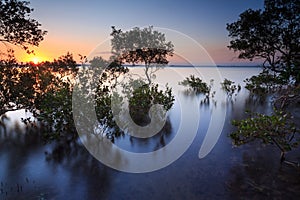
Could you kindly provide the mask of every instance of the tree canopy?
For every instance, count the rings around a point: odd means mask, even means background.
[[[299,97],[300,71],[300,1],[296,0],[264,0],[264,10],[255,10],[249,9],[242,13],[237,21],[227,25],[227,29],[231,38],[229,49],[239,52],[239,58],[244,59],[263,59],[264,70],[259,74],[245,80],[246,84],[245,88],[249,90],[251,95],[256,94],[263,96],[270,94],[274,95],[275,99],[275,110],[272,115],[268,115],[257,113],[252,114],[247,118],[243,120],[233,120],[233,125],[237,127],[237,131],[232,132],[230,136],[235,145],[242,145],[256,140],[260,140],[267,144],[275,144],[281,151],[281,162],[285,161],[285,153],[299,146],[299,131],[294,122],[293,116],[287,113],[282,107],[292,99],[296,102]],[[276,102],[281,102],[280,110],[276,110]],[[286,160],[286,163],[290,164],[292,163]]]
[[[34,19],[30,18],[30,14],[32,13],[33,9],[29,7],[29,2],[25,1],[11,0],[0,0],[0,42],[5,43],[9,43],[20,47],[27,51],[27,53],[30,53],[29,46],[38,46],[40,42],[44,39],[44,36],[47,32],[40,29],[41,24]]]
[[[244,59],[249,59],[251,60],[256,58],[264,60],[264,67],[278,74],[285,79],[288,80],[292,79],[296,84],[300,83],[300,15],[300,2],[297,0],[265,0],[264,5],[264,10],[255,10],[249,9],[242,13],[240,15],[239,19],[235,22],[227,25],[227,30],[229,31],[229,35],[232,39],[230,42],[229,48],[239,52],[239,58]]]
[[[124,32],[120,29],[118,30],[112,25],[112,31],[111,35],[114,37],[111,40],[113,59],[117,60],[121,63],[132,63],[130,64],[144,63],[146,68],[146,75],[150,84],[151,82],[150,77],[148,73],[149,68],[151,64],[168,64],[168,56],[172,56],[174,50],[171,41],[167,42],[164,34],[160,32],[153,30],[152,26],[142,29],[136,27],[131,30]]]

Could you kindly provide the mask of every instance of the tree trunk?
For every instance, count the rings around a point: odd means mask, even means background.
[[[285,152],[281,152],[280,161],[280,163],[283,163],[285,160]]]
[[[151,79],[148,73],[150,65],[149,64],[145,64],[146,69],[145,72],[148,82],[149,86],[151,83]]]

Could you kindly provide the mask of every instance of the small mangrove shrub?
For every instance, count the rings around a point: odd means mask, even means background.
[[[195,75],[189,75],[191,76],[184,78],[186,79],[180,82],[179,81],[179,85],[184,85],[182,86],[188,87],[198,94],[203,94],[207,96],[209,96],[211,89],[213,81],[214,80],[211,80],[211,84],[209,85],[202,80],[201,78],[197,77],[193,76]]]
[[[269,144],[276,145],[280,149],[281,153],[281,162],[285,161],[285,153],[295,148],[299,145],[299,131],[294,124],[291,119],[291,115],[287,114],[282,111],[275,111],[272,115],[268,115],[257,113],[251,113],[249,117],[243,120],[233,120],[232,123],[237,129],[237,130],[231,133],[230,136],[233,142],[233,144],[239,146],[253,141],[260,140],[265,144]]]
[[[234,94],[236,97],[237,93],[241,90],[241,88],[240,84],[236,85],[235,82],[234,82],[230,80],[225,78],[223,82],[221,82],[221,86],[222,88],[226,93],[229,98],[233,98],[232,97]]]

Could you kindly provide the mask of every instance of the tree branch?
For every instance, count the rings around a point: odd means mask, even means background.
[[[281,151],[283,153],[285,153],[285,151],[281,145],[271,136],[270,136],[272,140],[275,144]]]

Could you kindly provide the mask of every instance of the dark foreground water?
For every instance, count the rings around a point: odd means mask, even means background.
[[[175,104],[169,114],[168,126],[161,134],[148,139],[138,139],[127,136],[116,139],[115,144],[128,151],[137,152],[148,152],[159,149],[168,144],[175,138],[180,123],[182,110],[180,104],[186,103],[192,98],[199,98],[199,109],[201,118],[196,136],[188,150],[177,160],[168,166],[153,172],[136,174],[121,172],[107,167],[91,156],[87,150],[81,145],[72,146],[66,150],[63,144],[44,144],[38,134],[32,132],[25,134],[25,127],[18,123],[18,118],[24,115],[23,111],[8,113],[7,130],[5,134],[1,129],[0,136],[0,199],[300,199],[300,170],[287,165],[280,165],[279,160],[280,151],[274,146],[264,146],[259,143],[252,143],[241,147],[233,148],[228,134],[235,129],[231,125],[231,120],[245,118],[245,109],[267,113],[273,112],[270,101],[261,101],[249,97],[248,92],[244,89],[232,100],[224,101],[216,98],[216,104],[200,104],[201,97],[184,94],[183,88],[174,89],[175,95],[181,95],[185,98],[180,102],[176,100]],[[211,120],[212,113],[219,109],[226,109],[226,116],[223,129],[216,144],[206,157],[199,159],[198,154]],[[228,78],[243,85],[242,80],[260,72],[260,68],[220,68],[221,77]],[[195,69],[187,68],[176,68],[177,72],[181,77],[168,76],[166,72],[157,73],[156,80],[169,80],[181,81],[186,75],[194,73]],[[219,76],[209,68],[198,68],[198,73],[204,75],[207,80]],[[300,149],[287,154],[287,159],[300,162]],[[217,93],[221,91],[218,83],[215,83]]]

